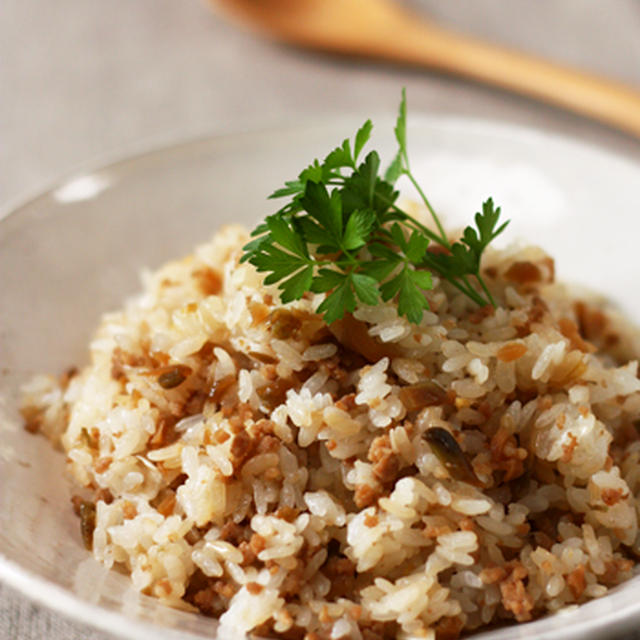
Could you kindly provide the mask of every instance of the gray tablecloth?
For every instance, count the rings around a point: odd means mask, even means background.
[[[412,111],[469,114],[520,123],[577,136],[640,159],[640,143],[606,128],[520,98],[444,76],[350,61],[343,61],[297,52],[267,42],[229,25],[198,0],[60,0],[3,0],[0,6],[0,208],[4,209],[75,169],[149,147],[195,135],[276,125],[293,120],[305,122],[346,112],[367,116],[373,109],[395,111],[401,86],[408,87]],[[412,3],[435,20],[457,29],[626,81],[640,88],[640,0],[458,0],[454,2],[416,0]],[[29,599],[0,584],[0,637],[30,640],[106,639],[107,635],[88,629],[32,604]]]

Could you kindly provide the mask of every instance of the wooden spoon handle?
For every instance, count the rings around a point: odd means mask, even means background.
[[[576,112],[640,137],[640,91],[622,84],[486,43],[416,21],[410,22],[405,18],[396,27],[395,37],[375,37],[368,43],[371,49],[368,53],[363,49],[360,54],[437,69],[499,87]]]
[[[406,63],[459,75],[556,105],[613,126],[640,138],[640,90],[477,40],[446,30],[402,9],[400,4],[383,0],[226,0],[223,4],[230,12],[242,17],[278,39],[300,46],[363,57]]]

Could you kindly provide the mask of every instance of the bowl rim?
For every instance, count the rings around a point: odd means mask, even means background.
[[[19,592],[31,601],[39,604],[49,610],[66,617],[71,620],[122,638],[129,638],[137,640],[158,640],[160,633],[166,635],[180,633],[174,638],[197,639],[202,637],[186,631],[177,631],[158,625],[142,621],[131,615],[116,612],[79,598],[66,589],[38,576],[9,559],[0,552],[0,579],[6,584]]]
[[[362,125],[362,116],[353,110],[347,113],[321,118],[311,125],[307,119],[295,118],[289,122],[255,127],[236,127],[229,131],[204,131],[183,135],[160,137],[144,140],[120,150],[100,154],[77,163],[57,176],[43,180],[37,184],[13,195],[0,203],[0,224],[42,198],[47,197],[66,184],[77,178],[100,172],[118,170],[124,165],[152,157],[171,153],[197,145],[208,145],[238,138],[264,137],[295,131],[309,131],[315,129],[336,129],[345,126],[345,131],[342,135],[353,135],[350,127]],[[617,148],[614,143],[585,140],[566,132],[527,123],[504,121],[490,117],[422,110],[412,112],[409,119],[409,125],[436,125],[446,127],[455,127],[461,124],[477,131],[491,129],[509,137],[519,137],[525,139],[544,139],[607,156],[612,159],[635,164],[640,163],[640,140],[638,140],[638,157],[627,149]],[[380,128],[376,123],[395,122],[395,115],[389,111],[378,108],[369,119]]]

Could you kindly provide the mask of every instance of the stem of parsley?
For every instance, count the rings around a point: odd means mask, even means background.
[[[487,305],[487,301],[483,299],[481,295],[475,290],[469,282],[466,277],[462,278],[462,283],[443,273],[440,274],[456,288],[473,300],[473,301],[480,306]],[[435,271],[438,271],[438,265],[429,259],[429,257],[424,257],[424,263]]]
[[[441,245],[450,250],[451,247],[443,227],[436,213],[422,189],[410,170],[406,169],[405,173],[417,191],[432,217],[440,233],[440,236],[438,240]],[[414,220],[425,232],[426,227]]]

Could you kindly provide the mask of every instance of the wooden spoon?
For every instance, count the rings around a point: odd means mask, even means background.
[[[234,16],[276,39],[294,45],[342,54],[410,64],[458,75],[534,98],[589,117],[640,137],[640,92],[631,87],[457,34],[434,25],[390,0],[218,0],[217,4]]]

